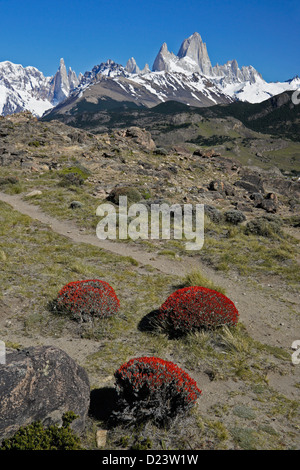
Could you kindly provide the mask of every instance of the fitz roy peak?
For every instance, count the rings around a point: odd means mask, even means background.
[[[163,44],[153,64],[153,71],[157,71],[180,72],[185,74],[198,73],[206,77],[226,95],[236,100],[247,101],[251,103],[257,103],[288,90],[296,90],[300,85],[300,80],[298,76],[291,80],[284,82],[275,82],[269,83],[264,80],[259,72],[252,65],[239,67],[236,60],[229,60],[226,64],[222,65],[217,64],[213,67],[209,58],[206,45],[203,41],[199,33],[196,32],[188,38],[184,40],[177,55],[169,51],[166,43]]]
[[[163,44],[153,64],[153,71],[181,71],[187,73],[195,72],[204,75],[223,88],[229,84],[246,82],[255,83],[258,79],[262,80],[261,75],[251,66],[245,66],[240,69],[236,60],[229,61],[224,65],[217,65],[213,67],[209,58],[206,45],[203,41],[199,33],[195,33],[188,38],[184,40],[178,52],[177,56],[168,50],[166,42]]]
[[[180,59],[189,58],[195,62],[199,67],[199,72],[204,75],[211,76],[212,74],[212,66],[208,54],[206,44],[202,42],[201,36],[197,33],[195,33],[187,39],[183,41],[178,53],[177,56]]]
[[[188,105],[201,107],[229,103],[236,100],[247,101],[251,103],[257,103],[288,90],[297,90],[300,86],[300,79],[296,77],[285,82],[267,83],[252,65],[239,67],[237,61],[233,59],[222,65],[217,64],[213,66],[208,55],[207,47],[199,33],[196,32],[182,42],[177,55],[169,51],[166,42],[162,45],[155,59],[151,71],[148,64],[141,69],[132,56],[123,67],[110,59],[94,66],[92,70],[78,76],[71,68],[67,71],[64,60],[60,59],[60,64],[55,76],[45,77],[42,72],[33,67],[23,67],[7,61],[0,63],[0,114],[5,115],[28,110],[38,117],[44,114],[51,115],[52,110],[59,113],[69,113],[81,100],[96,104],[100,100],[103,107],[108,100],[151,107],[166,101],[177,101]]]

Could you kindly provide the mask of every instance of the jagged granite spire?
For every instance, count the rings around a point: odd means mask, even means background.
[[[54,76],[52,80],[52,94],[53,92],[52,101],[55,105],[60,102],[69,96],[70,91],[74,89],[78,84],[78,79],[75,72],[70,68],[68,74],[67,72],[64,60],[65,59],[61,58],[60,63],[58,70]]]
[[[141,72],[139,73],[144,74],[151,72],[150,68],[147,62],[144,67],[141,71]]]
[[[184,57],[188,57],[198,64],[200,72],[206,75],[212,75],[212,66],[208,55],[207,48],[205,43],[203,43],[202,39],[199,33],[196,32],[188,38],[184,40],[181,46],[177,55],[178,59],[183,59]]]
[[[172,53],[168,51],[167,43],[163,43],[155,60],[153,64],[152,70],[155,71],[169,71],[171,62],[175,60],[176,56]]]
[[[127,62],[126,67],[125,65],[125,70],[130,73],[134,73],[136,74],[140,73],[140,70],[134,58],[132,56]]]
[[[79,82],[79,77],[77,77],[76,73],[69,67],[68,75],[68,79],[70,91],[71,91],[78,86]]]

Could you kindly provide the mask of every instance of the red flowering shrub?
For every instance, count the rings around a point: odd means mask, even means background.
[[[105,318],[112,316],[118,311],[120,304],[114,290],[107,282],[99,280],[83,280],[79,281],[71,282],[61,289],[56,300],[56,310],[68,313],[74,318],[80,320],[88,320],[92,317]]]
[[[238,312],[233,302],[224,295],[211,289],[197,286],[180,289],[171,294],[165,302],[161,306],[158,312],[157,319],[159,324],[165,328],[171,333],[177,335],[188,333],[192,330],[202,328],[213,328],[223,325],[234,326],[238,321]]]
[[[139,357],[131,360],[123,365],[115,372],[116,388],[119,399],[119,415],[124,419],[136,422],[143,422],[148,419],[152,420],[157,424],[168,424],[168,421],[177,415],[187,412],[194,404],[201,392],[196,383],[189,375],[175,364],[155,357]]]

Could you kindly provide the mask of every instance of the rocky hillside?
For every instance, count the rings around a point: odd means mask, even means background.
[[[287,204],[285,210],[289,211],[289,204],[294,205],[299,189],[299,182],[287,172],[285,176],[278,168],[265,169],[256,167],[244,166],[234,153],[227,149],[226,156],[215,146],[201,145],[208,142],[209,138],[201,142],[186,145],[177,143],[166,148],[156,144],[150,132],[135,126],[123,129],[115,129],[112,134],[92,134],[83,130],[70,127],[58,121],[43,122],[36,119],[29,113],[22,113],[0,119],[0,135],[1,139],[0,160],[3,168],[12,165],[17,168],[35,168],[39,171],[49,170],[60,165],[59,161],[64,158],[69,161],[78,159],[82,164],[100,169],[102,183],[101,194],[108,194],[117,185],[133,184],[141,178],[145,183],[154,197],[161,197],[170,191],[161,182],[166,178],[175,185],[172,192],[179,197],[183,194],[195,201],[210,201],[216,197],[223,199],[225,206],[245,207],[246,212],[256,213],[256,206],[261,211],[261,207],[269,212],[278,212],[277,196],[266,203],[262,201],[271,193],[283,195],[282,203]],[[250,132],[240,124],[233,120],[224,122],[228,132],[230,124],[232,132],[238,130],[240,140],[260,142],[255,133]],[[201,173],[201,184],[191,185],[194,171]],[[157,140],[164,141],[167,132],[163,132]],[[98,181],[95,174],[89,179],[92,183]],[[260,196],[259,203],[254,196],[257,192]],[[101,168],[107,169],[103,174]],[[97,194],[97,184],[95,190]]]
[[[133,102],[121,102],[111,99],[95,102],[89,102],[83,98],[73,109],[70,101],[70,111],[66,113],[59,113],[59,106],[49,115],[42,118],[45,123],[55,119],[70,125],[97,133],[111,132],[115,129],[122,129],[132,126],[143,127],[150,132],[157,145],[169,148],[176,144],[183,145],[190,147],[197,144],[206,148],[215,148],[225,156],[233,156],[242,163],[270,168],[275,165],[283,171],[300,172],[299,121],[299,107],[292,102],[292,92],[286,92],[261,103],[255,104],[237,102],[226,105],[218,105],[207,108],[194,107],[171,101],[156,106],[150,109],[138,106]],[[64,109],[68,101],[61,106]]]
[[[27,425],[37,418],[47,426],[51,423],[63,424],[62,414],[71,407],[78,415],[73,427],[80,435],[82,446],[87,449],[126,450],[290,449],[298,446],[298,411],[299,366],[291,362],[292,346],[298,324],[296,308],[299,282],[299,183],[295,177],[283,174],[277,169],[264,169],[242,164],[232,154],[228,156],[199,144],[174,145],[164,149],[156,144],[151,133],[140,127],[132,126],[97,135],[56,121],[42,122],[27,112],[0,118],[0,208],[1,218],[0,323],[1,339],[7,347],[7,365],[1,365],[0,395],[5,397],[0,404],[0,436],[9,438],[20,424]],[[131,422],[110,421],[117,410],[114,373],[128,360],[141,356],[162,358],[179,366],[197,383],[202,392],[191,414],[174,419],[168,428],[144,421],[137,427]],[[205,204],[205,243],[201,250],[188,254],[183,239],[98,240],[95,231],[100,218],[95,212],[100,203],[111,203],[118,210],[119,195],[127,195],[129,202],[141,202],[148,208],[158,203],[197,204]],[[172,338],[155,327],[155,313],[171,293],[184,286],[203,286],[226,294],[239,310],[239,323],[234,327],[190,332],[187,336]],[[67,283],[88,279],[101,279],[113,287],[120,302],[120,310],[111,318],[82,317],[82,321],[55,309],[58,293]]]

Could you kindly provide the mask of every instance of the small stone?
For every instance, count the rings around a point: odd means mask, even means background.
[[[42,191],[38,190],[34,190],[32,191],[26,195],[28,196],[26,197],[32,197],[37,196],[42,194]]]
[[[101,448],[105,447],[107,440],[107,430],[99,429],[96,433],[96,438],[97,448]]]

